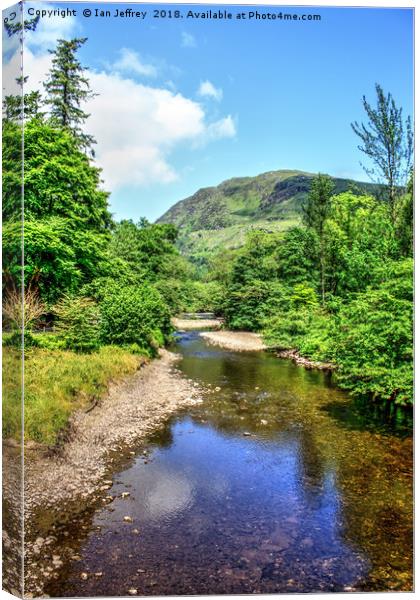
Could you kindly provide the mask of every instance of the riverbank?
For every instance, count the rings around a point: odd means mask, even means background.
[[[185,319],[174,317],[171,320],[173,327],[178,331],[189,331],[207,329],[220,329],[223,325],[223,320],[215,318],[213,319]]]
[[[53,550],[57,541],[56,524],[68,521],[98,502],[107,502],[106,496],[112,482],[107,477],[122,458],[130,457],[132,447],[138,447],[145,438],[154,432],[173,414],[181,408],[201,403],[201,391],[174,368],[179,356],[162,349],[159,359],[146,364],[138,372],[121,383],[112,385],[107,396],[88,412],[77,411],[71,419],[68,440],[58,453],[48,454],[43,446],[35,444],[27,444],[25,448],[25,516],[27,541],[25,545],[26,563],[26,592],[37,596],[41,595],[45,583],[53,578],[59,569],[69,557],[58,555]],[[8,463],[16,461],[16,448],[4,447],[4,472],[9,473]],[[12,493],[16,486],[13,481],[5,480],[5,489]],[[11,499],[10,506],[18,504]]]
[[[293,349],[288,350],[280,350],[275,352],[276,357],[292,360],[295,364],[303,366],[308,369],[314,369],[326,371],[330,372],[334,371],[337,367],[333,363],[329,363],[318,361],[313,360],[300,355],[298,351]]]
[[[258,351],[267,349],[267,347],[259,334],[250,332],[230,331],[219,331],[215,332],[203,332],[199,334],[209,342],[214,345],[219,346],[234,351]]]
[[[236,351],[258,351],[270,349],[265,343],[262,336],[258,333],[235,331],[217,331],[213,332],[201,332],[200,335],[210,343],[229,350]],[[292,360],[295,364],[303,366],[309,369],[315,369],[327,371],[333,371],[337,367],[331,363],[326,363],[309,359],[300,355],[297,350],[276,350],[275,355],[280,358]]]

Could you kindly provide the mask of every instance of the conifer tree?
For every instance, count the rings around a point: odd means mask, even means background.
[[[363,105],[368,118],[368,124],[351,123],[352,129],[362,142],[358,147],[371,161],[372,167],[362,166],[369,177],[374,181],[380,183],[385,183],[387,198],[390,207],[391,217],[395,223],[397,196],[403,192],[409,178],[412,167],[413,151],[413,135],[410,117],[403,121],[402,108],[398,108],[390,92],[386,96],[380,85],[376,83],[377,102],[376,107],[371,106],[363,95]]]
[[[81,147],[86,150],[91,148],[95,141],[91,135],[85,133],[82,126],[89,115],[80,106],[95,95],[90,89],[89,82],[85,75],[86,68],[82,66],[76,56],[77,51],[86,42],[87,38],[75,38],[69,41],[62,39],[58,40],[57,48],[50,52],[53,56],[52,64],[47,81],[44,85],[47,95],[47,103],[50,107],[51,118],[52,122],[71,131]]]

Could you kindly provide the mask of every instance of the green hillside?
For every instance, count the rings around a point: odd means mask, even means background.
[[[300,219],[301,205],[309,191],[314,174],[298,171],[281,170],[264,173],[253,177],[234,178],[223,182],[219,186],[200,189],[192,196],[177,203],[158,219],[158,223],[172,223],[180,229],[179,244],[184,254],[192,258],[195,262],[202,263],[206,256],[216,251],[221,247],[228,249],[239,247],[243,244],[247,230],[254,228],[262,228],[272,231],[282,231],[296,224]],[[358,193],[374,193],[378,187],[373,184],[360,182],[347,179],[333,178],[337,194],[350,189]]]

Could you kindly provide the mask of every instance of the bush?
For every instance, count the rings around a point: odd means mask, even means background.
[[[3,338],[3,345],[7,347],[22,348],[22,335],[20,331],[15,331],[10,334],[5,334]],[[37,347],[39,346],[37,338],[29,331],[25,331],[24,334],[23,348],[33,347]]]
[[[101,321],[99,308],[92,299],[84,297],[78,297],[64,296],[60,301],[52,310],[58,319],[56,329],[58,334],[58,338],[63,341],[65,348],[80,352],[88,353],[97,350],[100,344],[100,333]]]
[[[155,355],[158,347],[163,345],[166,338],[171,332],[170,315],[168,307],[155,287],[149,284],[144,284],[140,286],[129,286],[121,288],[108,289],[107,293],[100,304],[102,319],[101,338],[104,343],[125,346],[130,346],[134,344],[143,351],[151,355]]]

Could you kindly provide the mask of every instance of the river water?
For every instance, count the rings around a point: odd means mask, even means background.
[[[183,374],[207,388],[204,403],[176,416],[142,448],[113,479],[112,502],[92,513],[81,535],[79,530],[77,556],[46,591],[53,596],[114,596],[131,594],[158,595],[410,590],[412,586],[412,440],[408,433],[379,426],[343,392],[332,386],[327,375],[300,367],[266,353],[234,353],[209,345],[195,332],[178,335],[175,349],[183,356],[177,367]]]

